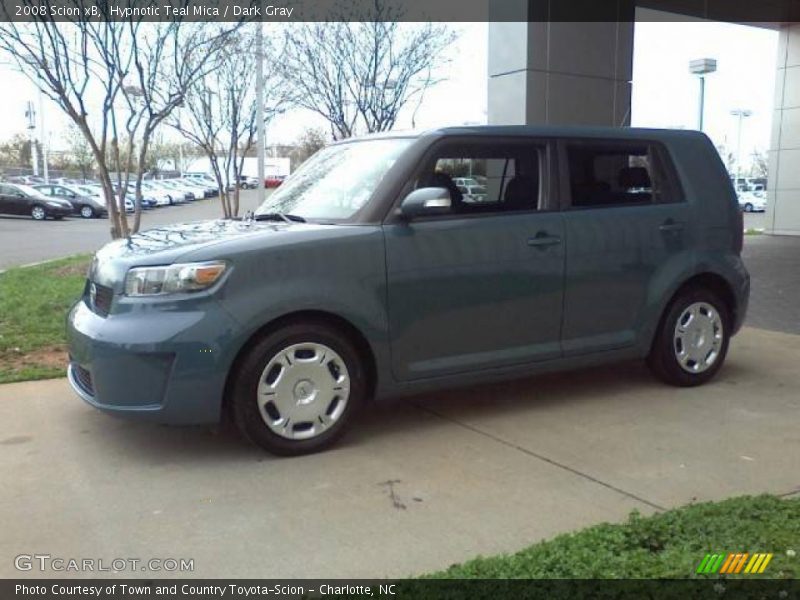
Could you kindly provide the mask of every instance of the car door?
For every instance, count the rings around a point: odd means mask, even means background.
[[[5,184],[0,184],[0,214],[17,214],[16,210],[14,194],[16,193],[16,190]]]
[[[32,206],[32,203],[26,194],[15,187],[12,186],[2,185],[6,192],[3,194],[5,207],[4,212],[15,215],[28,214]]]
[[[636,343],[658,279],[670,273],[678,273],[691,263],[691,219],[667,151],[660,144],[644,141],[612,141],[572,140],[561,143],[562,184],[566,235],[566,272],[562,345],[565,356],[627,347]]]
[[[546,142],[484,138],[442,141],[432,148],[405,191],[423,187],[448,187],[453,205],[448,214],[406,222],[390,217],[384,226],[387,270],[387,290],[393,373],[398,380],[410,380],[513,365],[559,357],[564,264],[563,221],[558,210],[550,210],[553,197],[549,167],[553,150]],[[453,176],[464,172],[487,177],[487,192],[480,202],[459,193]]]

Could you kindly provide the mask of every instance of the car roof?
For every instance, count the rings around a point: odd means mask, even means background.
[[[640,139],[657,139],[662,140],[696,138],[706,138],[705,134],[694,130],[596,126],[506,125],[477,125],[435,128],[424,130],[402,130],[369,134],[362,136],[341,140],[333,143],[338,144],[361,140],[375,139],[414,138],[453,136],[514,136],[557,138]]]

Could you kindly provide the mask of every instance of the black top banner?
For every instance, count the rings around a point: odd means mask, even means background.
[[[258,20],[268,22],[338,21],[450,22],[622,22],[638,20],[680,21],[698,19],[777,26],[782,23],[800,22],[800,0],[428,0],[424,2],[417,0],[3,0],[0,21],[23,22],[37,20],[64,22],[87,20],[122,21],[133,19],[145,21],[194,21],[199,22],[222,21],[229,22]],[[651,10],[637,13],[637,8]]]

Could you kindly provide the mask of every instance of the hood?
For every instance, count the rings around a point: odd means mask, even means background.
[[[91,275],[92,280],[112,288],[119,289],[128,269],[133,266],[160,265],[171,264],[188,252],[223,242],[246,237],[264,235],[290,228],[294,225],[275,222],[235,221],[222,219],[171,225],[148,230],[133,235],[127,239],[116,240],[107,244],[96,253],[92,266]]]

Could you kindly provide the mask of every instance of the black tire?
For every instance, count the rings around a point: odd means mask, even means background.
[[[754,211],[754,206],[750,203],[746,203],[744,206],[744,212],[751,213]]]
[[[723,365],[728,351],[732,324],[728,307],[716,294],[704,288],[688,288],[677,296],[668,307],[657,332],[646,363],[655,375],[667,384],[682,387],[689,387],[701,385],[712,379]],[[682,367],[677,357],[675,334],[678,320],[689,307],[697,303],[703,303],[711,306],[719,315],[722,327],[720,348],[714,361],[707,369],[700,372],[690,372]]]
[[[228,400],[232,419],[243,436],[253,443],[276,455],[293,456],[314,453],[330,447],[345,433],[355,414],[364,402],[368,387],[365,368],[359,352],[347,336],[323,321],[310,320],[286,325],[261,337],[253,343],[235,367],[231,375]],[[326,345],[341,357],[347,369],[350,380],[350,394],[343,412],[329,428],[312,438],[299,440],[289,439],[274,432],[267,426],[256,401],[259,379],[271,359],[291,345],[313,343]]]
[[[45,220],[47,216],[46,209],[40,205],[34,205],[31,209],[31,217],[35,220],[41,221]]]
[[[87,219],[94,218],[97,216],[95,210],[91,206],[87,205],[82,205],[80,209],[80,217]]]

